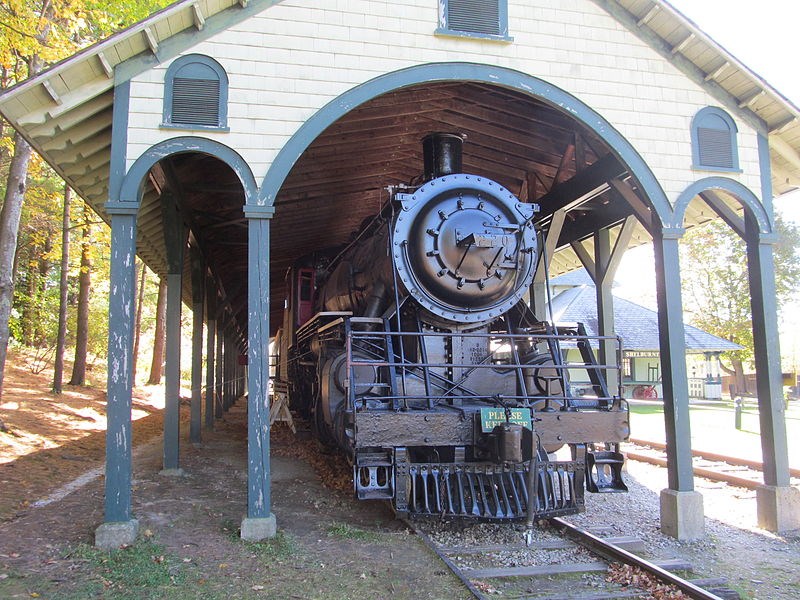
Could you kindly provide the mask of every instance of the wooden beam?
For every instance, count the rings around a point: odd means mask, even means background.
[[[770,129],[769,134],[780,134],[782,133],[791,126],[797,124],[800,119],[794,115],[790,115],[788,118],[778,123]]]
[[[553,187],[549,192],[537,200],[547,214],[559,209],[570,210],[608,190],[610,181],[620,177],[626,173],[627,169],[614,155],[609,153],[570,179]]]
[[[549,264],[555,254],[556,248],[564,222],[566,214],[565,210],[557,210],[552,215],[544,241],[544,246],[543,250],[540,254],[534,277],[534,282],[544,282],[547,269],[549,269]]]
[[[769,143],[770,149],[776,152],[796,169],[800,169],[800,153],[781,137],[771,134],[769,137]]]
[[[583,266],[590,276],[594,284],[597,285],[596,274],[596,268],[595,263],[591,255],[581,241],[571,241],[570,245]]]
[[[626,218],[621,227],[610,256],[608,262],[605,266],[604,273],[604,280],[610,276],[612,280],[619,266],[621,260],[631,241],[635,227],[638,221],[633,215]]]
[[[620,223],[633,213],[628,203],[617,201],[611,201],[592,211],[591,217],[586,216],[565,223],[557,248],[561,248],[573,242],[587,238],[599,229],[608,228]]]
[[[113,68],[103,51],[97,53],[97,58],[107,78],[113,79],[114,75]]]
[[[62,105],[63,101],[59,94],[58,94],[49,80],[43,80],[42,85],[43,87],[54,102],[58,105]]]
[[[651,20],[652,20],[659,11],[661,7],[658,4],[654,4],[646,14],[642,18],[637,21],[637,26],[641,27],[647,24]]]
[[[744,219],[737,214],[729,205],[712,190],[707,190],[698,194],[704,202],[730,227],[743,239],[745,235],[745,224]]]
[[[712,71],[707,74],[703,79],[707,82],[718,79],[732,64],[728,61],[724,61],[721,65]]]
[[[146,26],[143,30],[144,37],[147,45],[153,54],[156,54],[158,50],[158,42],[151,28]]]
[[[557,171],[554,177],[551,188],[557,185],[561,182],[569,163],[573,162],[575,154],[575,144],[570,142],[564,151]]]
[[[618,179],[613,179],[610,184],[615,193],[620,195],[630,206],[637,217],[647,231],[652,235],[653,228],[652,217],[652,212],[650,208],[631,187],[629,182]]]
[[[580,131],[576,130],[574,133],[575,155],[575,167],[576,173],[584,170],[587,164],[586,159],[586,149]]]
[[[677,54],[682,51],[693,41],[695,37],[695,33],[689,33],[684,39],[672,48],[671,52],[673,55]]]
[[[191,6],[192,8],[193,21],[197,30],[202,30],[205,25],[205,18],[202,12],[200,5],[196,3]]]
[[[739,103],[739,108],[751,108],[758,99],[767,93],[764,89],[759,89],[753,93],[749,96],[743,99]]]

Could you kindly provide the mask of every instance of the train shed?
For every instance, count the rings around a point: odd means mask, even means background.
[[[201,442],[203,427],[213,427],[220,397],[225,405],[248,392],[248,501],[241,536],[255,540],[275,535],[276,519],[271,510],[269,434],[269,342],[282,321],[286,270],[300,255],[343,243],[386,199],[386,187],[411,181],[422,172],[421,138],[432,131],[464,136],[464,171],[496,180],[524,202],[539,204],[548,253],[536,272],[531,294],[534,311],[543,311],[545,278],[585,266],[594,273],[601,335],[614,332],[611,283],[623,251],[632,244],[654,243],[669,469],[668,486],[661,494],[661,529],[683,540],[703,535],[703,502],[693,483],[678,244],[685,229],[716,217],[725,220],[747,243],[765,483],[758,491],[758,524],[774,532],[800,527],[800,491],[790,487],[774,288],[772,198],[800,185],[800,111],[663,0],[409,0],[401,3],[382,0],[179,0],[151,17],[67,59],[0,95],[0,113],[111,226],[112,239],[105,522],[97,531],[98,546],[132,542],[138,529],[131,507],[131,360],[135,255],[168,281],[168,314],[164,474],[180,473],[179,384],[180,304],[191,307],[194,323],[190,442]]]

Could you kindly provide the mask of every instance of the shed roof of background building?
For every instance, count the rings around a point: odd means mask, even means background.
[[[585,270],[581,269],[554,279],[552,283],[554,287],[569,286],[569,288],[556,295],[552,302],[553,319],[556,323],[563,322],[580,322],[584,324],[588,335],[598,335],[597,299],[594,286],[585,283],[591,280]],[[659,351],[658,316],[656,312],[629,300],[614,296],[613,300],[615,333],[622,338],[623,350],[650,351]],[[686,349],[688,353],[716,352],[740,350],[742,346],[689,325],[684,324]]]

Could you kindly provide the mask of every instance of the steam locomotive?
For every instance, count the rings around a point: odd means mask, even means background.
[[[619,369],[620,354],[598,365],[591,340],[580,323],[557,327],[534,315],[525,300],[543,251],[535,223],[538,206],[520,201],[500,184],[485,177],[461,172],[462,137],[438,132],[423,139],[424,175],[421,184],[388,188],[390,198],[377,215],[365,223],[346,247],[319,252],[299,260],[287,274],[288,294],[282,327],[277,340],[279,358],[276,379],[288,392],[291,407],[308,417],[321,441],[342,448],[353,465],[354,491],[360,499],[388,499],[400,515],[438,515],[496,520],[537,519],[580,512],[584,507],[584,492],[625,491],[618,445],[629,433],[627,405],[619,393],[610,395],[605,378],[606,369]],[[572,393],[572,378],[588,379],[591,394],[579,397]],[[565,358],[568,349],[577,349],[581,359],[568,363]]]

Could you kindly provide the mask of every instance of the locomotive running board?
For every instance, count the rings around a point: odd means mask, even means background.
[[[406,478],[405,485],[397,486],[408,490],[407,505],[397,497],[397,512],[406,512],[411,515],[427,515],[463,517],[491,520],[521,519],[526,517],[528,501],[527,479],[528,464],[502,465],[491,463],[450,464],[446,463],[409,463],[398,469],[397,478]],[[535,503],[535,520],[577,513],[583,511],[585,466],[582,461],[546,461],[538,463],[538,491]]]

